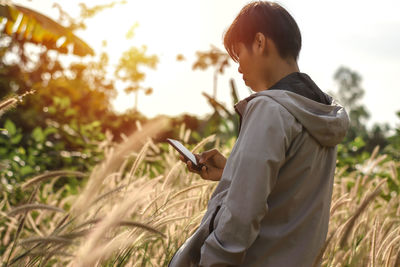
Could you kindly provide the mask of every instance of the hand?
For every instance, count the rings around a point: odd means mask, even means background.
[[[212,149],[199,154],[194,154],[196,159],[199,163],[204,165],[200,172],[192,168],[192,163],[189,161],[185,161],[184,157],[180,156],[181,161],[186,163],[189,171],[195,173],[199,174],[202,178],[206,180],[219,181],[221,178],[224,168],[226,164],[226,158],[216,149]]]

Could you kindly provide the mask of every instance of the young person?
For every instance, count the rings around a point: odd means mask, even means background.
[[[235,109],[240,118],[239,136],[228,159],[215,149],[196,155],[200,163],[207,165],[198,173],[203,179],[220,181],[208,204],[207,210],[198,229],[179,249],[170,262],[171,267],[208,266],[312,266],[326,239],[337,151],[336,145],[344,139],[349,123],[348,116],[344,108],[322,91],[306,74],[299,72],[297,61],[301,45],[300,31],[293,17],[279,4],[265,1],[256,1],[248,4],[242,9],[225,34],[224,45],[230,55],[239,65],[238,71],[243,74],[243,80],[255,93],[235,104]],[[195,173],[190,162],[186,162],[189,170]]]

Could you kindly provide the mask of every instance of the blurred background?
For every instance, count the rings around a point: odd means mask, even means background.
[[[225,141],[237,135],[238,119],[233,108],[233,104],[252,93],[244,84],[237,70],[237,64],[231,60],[225,52],[222,41],[224,32],[247,1],[231,0],[205,1],[117,1],[105,0],[97,1],[16,0],[1,2],[0,69],[0,96],[3,101],[17,97],[19,103],[0,117],[0,155],[3,160],[1,174],[3,185],[15,183],[34,173],[50,169],[69,168],[84,171],[103,158],[97,144],[109,136],[115,143],[137,130],[140,124],[161,116],[170,117],[173,126],[155,141],[177,136],[181,124],[192,131],[187,143],[194,144],[210,134],[216,133]],[[397,156],[400,93],[397,80],[400,68],[400,34],[399,2],[393,1],[337,1],[333,2],[312,0],[302,1],[279,1],[294,16],[302,32],[303,44],[299,61],[300,70],[310,75],[322,90],[332,95],[347,108],[351,118],[351,128],[338,154],[347,159],[369,154],[376,146]]]
[[[228,0],[183,1],[179,0],[163,1],[80,1],[20,0],[15,2],[40,12],[68,27],[72,23],[84,23],[86,27],[76,27],[74,33],[85,41],[94,51],[97,57],[104,51],[109,59],[107,70],[108,78],[115,78],[114,71],[124,52],[133,47],[147,46],[147,55],[155,55],[159,59],[153,68],[139,67],[146,75],[140,83],[141,87],[150,87],[154,89],[151,96],[144,98],[145,90],[139,91],[140,100],[137,107],[146,116],[153,117],[159,114],[177,115],[183,113],[203,115],[213,111],[200,93],[204,91],[212,94],[214,69],[212,66],[202,71],[193,71],[192,66],[198,58],[196,51],[209,51],[214,46],[223,52],[222,35],[241,8],[250,1]],[[369,111],[370,117],[368,124],[371,127],[374,122],[394,124],[396,120],[396,112],[399,108],[400,91],[397,84],[400,67],[400,38],[398,32],[400,21],[398,14],[400,2],[392,0],[377,1],[345,0],[332,2],[312,0],[300,1],[279,1],[295,18],[302,32],[303,44],[299,61],[300,70],[309,74],[324,91],[338,91],[333,75],[343,65],[361,76],[359,84],[364,90],[365,94],[362,101]],[[217,84],[217,99],[231,108],[229,85],[229,79],[233,78],[237,84],[239,99],[247,96],[249,92],[237,71],[237,65],[230,61],[224,72],[218,75]],[[112,101],[113,108],[121,113],[134,106],[134,96],[124,94],[124,88],[130,85],[117,82],[115,88],[118,94]],[[62,58],[61,62],[67,65],[72,59]],[[66,12],[65,17],[60,21],[61,12]],[[177,61],[177,55],[182,55],[181,61]],[[84,8],[94,10],[85,13]],[[102,8],[96,10],[95,6]]]

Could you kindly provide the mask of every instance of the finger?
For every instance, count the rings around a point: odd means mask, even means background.
[[[202,166],[201,171],[201,175],[203,178],[204,179],[208,180],[209,177],[208,176],[207,167],[206,166]]]
[[[207,161],[208,159],[212,157],[218,153],[220,152],[218,150],[214,148],[214,149],[209,150],[202,153],[201,153],[199,161],[199,163],[203,163]]]
[[[199,173],[197,170],[193,169],[192,164],[192,162],[190,161],[185,162],[187,163],[188,168],[190,172]]]
[[[183,156],[181,155],[179,155],[179,159],[183,162],[186,163],[186,162]]]

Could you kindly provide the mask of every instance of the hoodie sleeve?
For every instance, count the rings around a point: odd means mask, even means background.
[[[268,211],[267,199],[276,181],[279,170],[285,159],[285,153],[295,135],[301,131],[301,125],[297,123],[294,117],[282,106],[268,97],[258,97],[249,102],[243,118],[243,122],[233,162],[229,165],[232,169],[231,185],[226,198],[219,211],[219,219],[212,231],[205,241],[201,249],[200,265],[205,267],[218,266],[239,265],[243,260],[247,249],[252,245],[259,233],[261,221]]]

